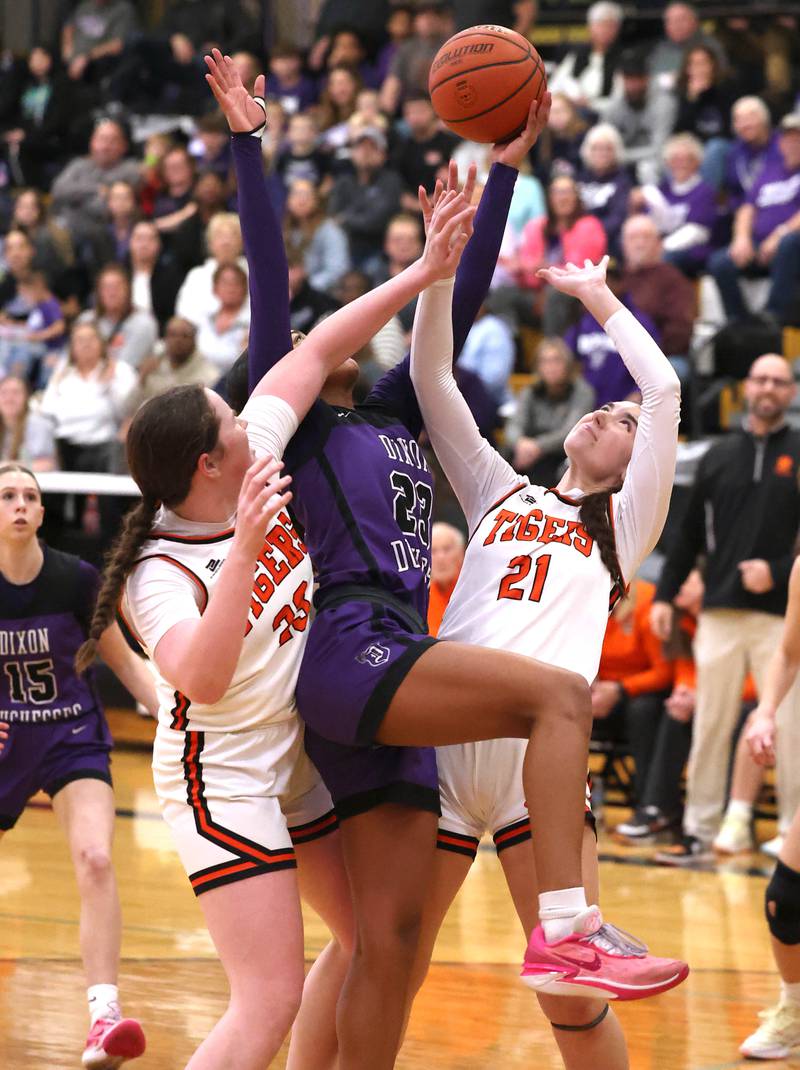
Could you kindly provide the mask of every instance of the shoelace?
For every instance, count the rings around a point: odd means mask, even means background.
[[[588,943],[594,944],[606,953],[623,957],[646,957],[649,948],[631,934],[619,929],[610,923],[604,923],[598,930],[585,938]]]

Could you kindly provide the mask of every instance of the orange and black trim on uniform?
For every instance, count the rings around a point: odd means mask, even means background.
[[[255,875],[297,867],[293,848],[269,849],[218,824],[211,816],[205,796],[201,758],[205,740],[203,732],[187,731],[183,755],[184,774],[187,785],[187,800],[193,812],[196,828],[199,835],[237,857],[189,875],[190,881],[196,894]]]
[[[179,691],[175,689],[174,696],[175,706],[169,711],[172,718],[170,728],[177,730],[185,730],[188,725],[188,713],[191,703],[189,699]]]
[[[495,848],[498,855],[506,849],[531,840],[532,836],[529,817],[525,817],[496,831],[493,836]]]
[[[199,611],[202,615],[206,608],[209,600],[209,594],[208,589],[200,577],[184,564],[175,558],[169,555],[161,553],[155,553],[146,555],[137,559],[135,566],[147,560],[154,559],[164,560],[175,566],[191,579],[198,588],[201,596],[201,603],[199,607]]]
[[[339,821],[334,809],[330,809],[325,815],[299,826],[290,827],[288,831],[294,846],[300,846],[324,837],[335,831],[339,828]]]
[[[468,544],[477,532],[482,522],[497,508],[512,496],[530,485],[529,481],[523,480],[505,493],[487,509],[476,524],[469,538]]]
[[[231,538],[235,532],[235,528],[230,528],[213,535],[199,535],[195,536],[166,532],[154,531],[150,533],[149,538],[152,540],[163,540],[183,544],[197,545],[200,544],[213,544],[221,542]]]
[[[479,839],[473,836],[466,835],[439,828],[437,835],[437,848],[467,857],[473,862],[477,854]]]

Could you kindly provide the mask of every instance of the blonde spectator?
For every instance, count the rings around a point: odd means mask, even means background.
[[[595,393],[582,376],[573,355],[561,337],[544,338],[538,348],[536,358],[536,377],[533,384],[519,395],[516,408],[505,429],[505,442],[516,470],[527,475],[533,483],[550,487],[558,481],[558,473],[565,460],[563,445],[567,434],[580,417],[592,410]]]
[[[55,468],[55,444],[51,424],[46,418],[31,410],[29,402],[29,390],[25,380],[15,376],[7,376],[0,380],[0,462],[16,461],[38,472],[49,471]]]
[[[302,255],[309,282],[313,289],[328,291],[337,284],[342,275],[350,268],[350,262],[347,237],[343,230],[333,219],[327,218],[319,195],[313,183],[305,179],[296,179],[289,187],[284,225],[284,239],[286,247]]]
[[[135,308],[132,301],[132,290],[130,276],[125,268],[118,264],[108,264],[98,275],[95,286],[95,309],[81,314],[78,322],[89,322],[96,325],[108,348],[109,354],[119,361],[136,368],[152,350],[158,336],[157,322],[152,314]]]
[[[216,366],[219,378],[226,373],[247,344],[250,321],[250,309],[248,299],[248,276],[238,264],[222,264],[215,272],[213,278],[213,291],[218,307],[204,316],[200,323],[197,336],[197,348],[203,358]]]
[[[115,469],[118,449],[118,435],[136,384],[136,373],[127,363],[111,358],[99,328],[92,322],[79,322],[73,327],[68,353],[55,370],[43,395],[40,412],[51,421],[57,445],[60,468],[67,471],[109,472]],[[118,517],[109,509],[108,521],[112,524]],[[100,503],[102,516],[106,499],[101,496]]]
[[[192,269],[187,275],[177,297],[175,313],[199,326],[208,312],[216,310],[220,305],[213,292],[215,271],[224,264],[238,264],[245,272],[247,268],[243,253],[241,231],[238,216],[229,212],[220,212],[212,217],[206,229],[206,243],[209,255],[203,264]]]

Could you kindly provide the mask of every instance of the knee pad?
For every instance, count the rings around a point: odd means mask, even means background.
[[[790,946],[800,944],[800,872],[792,869],[779,860],[767,887],[765,898],[765,910],[768,926],[771,933],[780,943]]]
[[[564,1024],[558,1024],[554,1022],[550,1022],[552,1028],[563,1031],[572,1032],[579,1032],[588,1031],[600,1025],[606,1017],[610,1008],[608,1002],[597,1017],[588,1023],[580,1025]]]

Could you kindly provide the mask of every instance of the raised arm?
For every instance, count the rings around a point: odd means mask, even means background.
[[[628,580],[633,576],[641,562],[658,541],[666,519],[674,477],[680,409],[680,383],[668,360],[646,330],[612,293],[605,282],[606,256],[598,266],[587,261],[584,267],[551,268],[540,270],[538,274],[557,289],[580,299],[584,306],[602,326],[613,342],[642,395],[638,426],[622,489],[613,499],[614,522],[618,556],[623,573]]]
[[[520,136],[507,145],[496,145],[493,151],[494,161],[475,216],[474,233],[465,251],[455,279],[455,291],[452,304],[453,344],[451,360],[458,357],[481,306],[486,298],[498,258],[519,167],[546,125],[550,109],[550,95],[546,93],[540,102],[532,104],[526,128]],[[408,429],[416,436],[421,432],[423,424],[416,397],[409,378],[409,354],[405,359],[388,372],[377,384],[367,401],[382,405],[400,413]],[[432,201],[420,187],[420,199],[427,228],[437,198],[443,192],[439,183]],[[457,188],[458,175],[456,164],[451,161],[448,190]],[[475,176],[471,172],[465,185],[465,192],[470,195]]]
[[[507,491],[523,481],[482,435],[455,381],[452,360],[453,340],[452,307],[454,288],[452,279],[445,279],[433,285],[423,293],[418,304],[413,328],[410,364],[410,374],[430,440],[445,474],[461,504],[471,534],[487,509]]]
[[[213,55],[206,58],[209,71],[206,78],[231,128],[233,155],[238,187],[238,207],[246,256],[248,262],[251,311],[248,352],[249,387],[251,392],[259,381],[291,348],[288,269],[281,228],[266,190],[262,162],[261,137],[266,125],[266,113],[263,105],[264,77],[259,75],[255,84],[255,98],[251,97],[242,84],[240,75],[228,57],[224,57],[215,49]]]
[[[422,257],[399,275],[337,311],[317,326],[300,345],[286,355],[257,385],[248,407],[261,396],[268,395],[284,399],[301,421],[314,402],[330,372],[365,345],[373,335],[410,300],[438,279],[452,276],[471,233],[475,209],[468,205],[463,195],[453,191],[443,196],[435,211]]]

